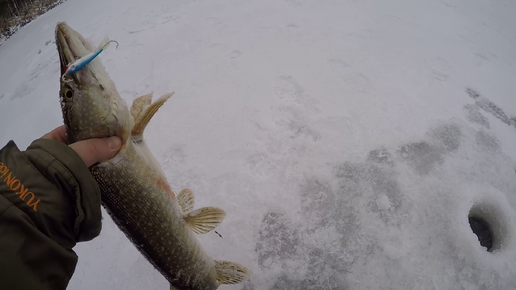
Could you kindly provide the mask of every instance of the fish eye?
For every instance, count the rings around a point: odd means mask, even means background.
[[[64,90],[64,94],[63,95],[65,100],[69,101],[72,100],[73,96],[74,95],[72,90],[68,88]]]

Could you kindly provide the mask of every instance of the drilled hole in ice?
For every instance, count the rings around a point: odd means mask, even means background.
[[[493,245],[493,237],[492,232],[489,225],[483,218],[476,216],[472,216],[470,212],[469,221],[469,223],[472,230],[475,235],[477,236],[479,241],[481,245],[487,249],[487,251],[491,252]]]

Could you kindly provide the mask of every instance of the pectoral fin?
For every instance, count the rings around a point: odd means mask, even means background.
[[[193,211],[194,203],[194,196],[193,192],[189,189],[184,189],[178,194],[177,198],[178,202],[181,207],[184,214],[187,214]]]
[[[222,284],[234,284],[239,283],[243,281],[249,277],[249,273],[247,268],[237,263],[226,261],[215,261],[215,269],[217,273],[217,281]]]
[[[184,216],[184,219],[189,228],[194,232],[198,234],[203,234],[209,232],[215,228],[222,222],[225,217],[225,212],[221,209],[213,207],[205,207],[190,212]]]
[[[133,101],[133,105],[131,108],[131,113],[133,116],[135,123],[133,128],[131,132],[132,137],[137,141],[142,139],[143,132],[150,121],[154,115],[158,110],[174,93],[172,92],[163,95],[154,102],[149,104],[152,98],[152,94],[142,96],[135,100],[136,104]]]

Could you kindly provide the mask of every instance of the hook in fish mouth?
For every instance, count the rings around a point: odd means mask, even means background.
[[[66,32],[69,28],[67,24],[63,22],[57,24],[56,28],[55,33],[56,44],[59,56],[61,71],[61,75],[63,75],[62,79],[64,80],[64,73],[66,70],[69,63],[76,57],[71,50],[68,38],[69,33]]]
[[[75,74],[82,70],[92,62],[102,51],[108,47],[110,43],[116,43],[116,50],[120,44],[116,41],[105,38],[102,42],[96,49],[92,49],[91,44],[84,39],[81,35],[72,29],[66,24],[66,23],[62,22],[56,26],[55,35],[60,60],[61,72],[61,80],[66,82],[65,75],[70,75],[77,77]]]
[[[56,25],[55,34],[56,44],[59,56],[60,61],[61,73],[62,76],[65,73],[68,66],[77,60],[91,52],[92,48],[90,44],[77,32],[71,28],[65,22],[61,22]]]

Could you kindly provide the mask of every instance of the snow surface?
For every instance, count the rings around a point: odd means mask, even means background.
[[[514,81],[516,74],[516,1],[446,0],[347,0],[175,1],[69,0],[26,26],[0,46],[0,145],[13,138],[21,148],[62,123],[58,94],[59,64],[53,36],[55,24],[63,20],[97,45],[106,35],[120,43],[118,50],[109,48],[100,57],[119,91],[129,104],[136,97],[154,90],[156,97],[171,90],[177,93],[162,107],[148,128],[144,137],[176,191],[189,186],[196,194],[197,206],[217,206],[227,210],[226,220],[217,229],[223,240],[215,232],[198,237],[213,258],[240,262],[251,270],[251,279],[244,284],[219,287],[227,289],[516,289],[516,120]],[[105,213],[103,230],[96,240],[76,246],[79,262],[69,289],[169,289],[166,280],[140,255]],[[495,250],[488,252],[480,244],[467,223],[470,212],[489,221],[495,233]]]

